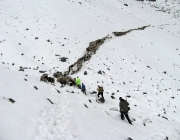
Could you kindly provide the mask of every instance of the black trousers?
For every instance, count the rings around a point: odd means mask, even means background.
[[[100,94],[101,95],[103,99],[104,97],[103,96],[103,92],[98,92],[98,99]]]
[[[83,94],[87,95],[86,94],[86,91],[84,90],[82,90]]]
[[[132,124],[130,118],[129,120],[128,112],[125,112],[121,111],[121,119],[124,120],[124,114],[126,118],[130,124]]]

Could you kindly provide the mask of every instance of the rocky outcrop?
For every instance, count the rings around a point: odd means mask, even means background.
[[[102,44],[104,44],[107,39],[112,39],[112,37],[108,35],[100,39],[98,39],[89,43],[89,45],[86,49],[86,51],[82,57],[81,57],[75,62],[68,67],[68,70],[62,73],[63,72],[58,72],[54,73],[53,77],[57,78],[57,82],[61,83],[63,87],[64,86],[67,84],[70,85],[75,85],[75,79],[72,78],[68,75],[72,75],[79,72],[83,66],[83,63],[90,60],[92,56],[92,55],[96,54],[96,52]],[[151,25],[147,25],[149,26],[144,26],[139,28],[139,27],[135,29],[131,29],[127,31],[121,32],[113,32],[113,35],[117,37],[125,35],[130,32],[134,30],[143,30]],[[42,81],[46,82],[48,80],[47,75],[43,74],[40,79]],[[62,62],[66,62],[66,59],[69,59],[65,57],[62,57],[61,60]],[[102,102],[106,101],[104,99],[100,99],[100,102],[104,103]],[[102,74],[101,72],[100,74]]]
[[[120,36],[126,35],[128,33],[135,30],[143,30],[151,25],[147,25],[149,26],[144,26],[139,28],[139,27],[135,29],[131,29],[127,31],[123,32],[113,32],[114,35],[119,37]]]

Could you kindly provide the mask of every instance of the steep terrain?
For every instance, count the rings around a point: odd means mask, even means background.
[[[0,140],[62,140],[67,139],[88,140],[113,140],[119,139],[124,140],[152,140],[176,140],[180,139],[180,106],[178,101],[180,100],[180,35],[180,2],[173,0],[150,2],[146,1],[142,2],[133,0],[81,0],[77,1],[37,0],[26,1],[14,0],[1,0],[0,5],[0,80],[0,115]],[[86,49],[90,44],[88,43],[101,39],[106,36],[110,37],[102,43],[88,61],[84,62],[81,69],[77,72],[70,76],[73,78],[80,77],[82,82],[86,85],[87,91],[86,97],[77,87],[67,85],[61,88],[60,83],[55,82],[55,84],[40,82],[41,71],[45,71],[51,77],[55,71],[67,71],[69,66],[73,64],[86,53]],[[131,108],[129,115],[133,125],[129,125],[127,120],[122,121],[120,118],[119,107],[119,97],[127,98]],[[97,89],[97,85],[104,86],[104,91],[105,103],[101,104],[96,102],[97,95],[91,93]],[[123,33],[132,29],[138,29],[127,33],[122,36],[116,36],[115,32]],[[64,62],[60,61],[62,57],[66,57],[68,61]],[[149,26],[143,30],[138,30],[144,26]],[[86,70],[87,75],[83,75]]]

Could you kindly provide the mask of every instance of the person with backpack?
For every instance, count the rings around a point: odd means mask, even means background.
[[[85,94],[86,96],[86,88],[83,82],[81,88],[81,89],[84,95]]]
[[[77,85],[80,90],[81,88],[81,81],[79,77],[77,77],[76,80],[76,85]]]
[[[131,125],[132,125],[130,118],[129,120],[128,111],[131,109],[128,107],[129,103],[121,97],[118,99],[120,100],[119,105],[121,115],[121,119],[124,120],[124,114],[126,118]]]
[[[103,96],[103,92],[104,90],[102,89],[104,88],[98,85],[98,89],[97,87],[98,93],[98,99],[100,94],[102,97],[103,99],[104,97]]]

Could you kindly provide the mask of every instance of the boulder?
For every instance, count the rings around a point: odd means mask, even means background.
[[[96,100],[98,103],[104,103],[105,101],[106,100],[102,97]]]
[[[87,71],[84,71],[84,75],[87,75]]]
[[[69,58],[63,57],[60,59],[62,62],[67,62],[65,61]]]

